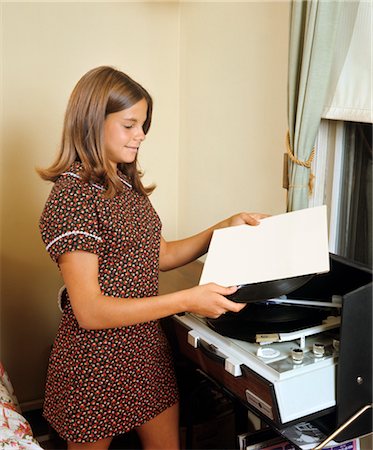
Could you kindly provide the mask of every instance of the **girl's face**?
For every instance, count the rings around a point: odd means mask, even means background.
[[[143,127],[147,117],[147,112],[148,106],[145,98],[141,100],[129,108],[115,113],[108,114],[104,123],[104,143],[106,154],[111,164],[116,168],[118,163],[132,163],[136,157],[141,143],[145,138]]]

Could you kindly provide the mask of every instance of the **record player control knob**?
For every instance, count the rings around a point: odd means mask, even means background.
[[[294,364],[301,364],[303,361],[304,353],[302,349],[298,348],[294,348],[291,352],[291,356]]]
[[[320,358],[324,356],[325,354],[325,348],[324,344],[318,343],[314,343],[313,346],[313,353],[315,357]]]

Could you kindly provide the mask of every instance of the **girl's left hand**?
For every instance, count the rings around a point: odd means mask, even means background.
[[[235,215],[231,217],[226,220],[227,226],[226,224],[227,227],[247,224],[248,225],[255,226],[259,225],[261,219],[263,219],[270,216],[271,215],[259,213],[252,213],[242,212],[240,213]]]

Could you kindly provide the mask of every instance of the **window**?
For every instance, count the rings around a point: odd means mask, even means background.
[[[310,207],[319,204],[327,204],[329,211],[329,239],[331,252],[371,267],[372,265],[372,128],[371,123],[364,123],[322,120],[317,145],[317,155],[314,168],[315,176],[315,184],[312,196],[310,200]]]

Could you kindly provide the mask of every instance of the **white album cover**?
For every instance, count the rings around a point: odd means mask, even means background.
[[[325,272],[329,271],[328,227],[326,206],[324,205],[269,217],[262,220],[258,226],[243,225],[215,230],[213,234],[200,280],[200,284],[212,282],[225,286],[232,286],[269,281]]]

